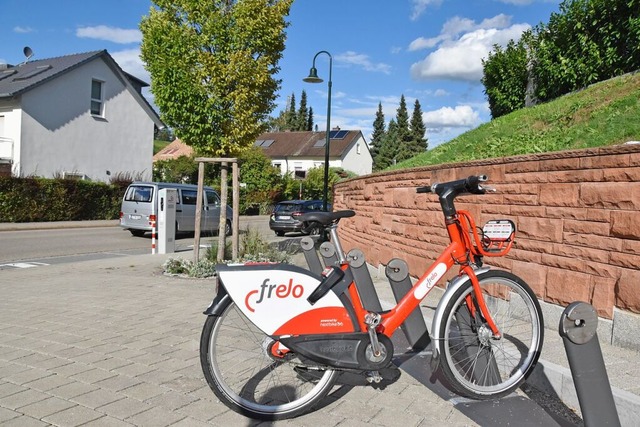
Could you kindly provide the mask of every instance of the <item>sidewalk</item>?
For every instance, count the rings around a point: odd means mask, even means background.
[[[44,425],[76,426],[83,425],[191,426],[208,425],[342,426],[513,425],[580,425],[556,415],[566,410],[559,401],[531,393],[520,393],[497,401],[475,402],[460,398],[448,392],[430,378],[428,357],[420,354],[403,359],[396,381],[386,384],[383,389],[360,385],[339,389],[315,412],[293,420],[259,424],[234,413],[218,402],[204,380],[199,363],[199,337],[204,318],[202,313],[214,296],[214,281],[210,279],[188,279],[164,276],[159,272],[163,261],[170,256],[189,258],[189,252],[170,255],[139,255],[0,272],[0,425]],[[626,426],[636,425],[640,414],[640,375],[637,368],[638,353],[602,345],[622,424]],[[542,359],[530,382],[554,393],[568,406],[577,408],[570,372],[556,325],[547,325]],[[386,279],[374,278],[378,294],[385,304],[394,300]]]

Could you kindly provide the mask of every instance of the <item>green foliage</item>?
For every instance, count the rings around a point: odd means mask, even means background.
[[[604,80],[640,69],[640,0],[564,0],[559,7],[560,12],[551,14],[548,24],[541,24],[525,34],[519,42],[510,42],[504,50],[497,45],[483,64],[485,92],[488,98],[493,118],[499,117],[524,106],[528,80],[533,79],[534,85],[533,91],[536,99],[544,102]]]
[[[273,166],[270,160],[259,147],[252,147],[243,154],[240,158],[240,182],[246,185],[240,190],[240,212],[245,213],[251,209],[256,210],[260,213],[267,213],[281,194],[283,185],[282,179],[279,169]]]
[[[640,123],[637,119],[640,114],[640,74],[630,74],[595,84],[584,90],[566,95],[550,102],[519,110],[493,120],[465,133],[446,143],[393,167],[395,169],[535,153],[613,145],[640,139]]]
[[[0,222],[31,222],[118,219],[121,199],[129,182],[119,182],[117,185],[74,180],[51,179],[28,177],[29,178],[0,177]]]
[[[379,170],[377,162],[377,158],[381,147],[386,130],[385,129],[385,121],[384,114],[382,108],[381,102],[379,102],[378,108],[376,112],[376,116],[373,124],[373,128],[372,137],[369,146],[371,155],[373,159],[373,170]]]
[[[496,118],[502,116],[525,106],[525,95],[528,77],[527,64],[527,50],[522,38],[517,44],[511,39],[504,50],[499,45],[495,45],[487,60],[483,60],[483,76],[482,80],[488,100],[492,118]]]
[[[170,142],[163,140],[154,139],[154,146],[153,151],[154,155],[166,147]]]
[[[411,144],[412,146],[410,150],[412,156],[424,152],[428,146],[427,139],[425,138],[426,128],[422,116],[421,106],[417,98],[414,103],[414,107],[409,125],[409,127],[411,134]]]
[[[243,234],[240,244],[238,258],[237,262],[269,262],[288,263],[290,259],[290,254],[285,251],[281,251],[276,247],[266,242],[258,231],[250,227]],[[196,278],[204,278],[214,276],[217,257],[217,245],[214,243],[206,252],[205,257],[195,262],[179,258],[169,258],[163,265],[163,270],[165,274],[185,276]],[[231,244],[226,244],[224,254],[225,252],[224,260],[231,260],[232,256]]]
[[[252,145],[256,138],[265,128],[265,122],[273,106],[281,81],[275,78],[284,47],[286,23],[284,17],[288,15],[292,0],[240,0],[236,1],[186,0],[154,0],[155,5],[142,20],[140,26],[143,36],[141,56],[151,76],[152,84],[151,89],[163,119],[184,142],[194,147],[200,155],[225,156],[236,155]]]
[[[157,160],[153,165],[153,181],[160,182],[187,183],[192,184],[197,183],[198,177],[198,164],[192,156],[181,156],[174,159]]]
[[[307,96],[305,91],[303,89],[301,96],[300,104],[296,111],[296,100],[294,92],[287,98],[287,106],[284,110],[280,111],[279,115],[275,118],[270,118],[267,123],[268,129],[273,132],[287,131],[311,131],[314,125],[313,118],[313,109],[307,107]]]

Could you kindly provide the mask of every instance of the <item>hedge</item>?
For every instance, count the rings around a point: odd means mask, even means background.
[[[0,177],[0,222],[35,222],[58,221],[87,220],[103,220],[118,219],[121,200],[128,183],[124,182],[113,184],[64,179]]]

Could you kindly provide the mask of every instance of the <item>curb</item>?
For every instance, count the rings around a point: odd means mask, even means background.
[[[119,226],[119,220],[99,220],[77,221],[64,221],[42,222],[18,223],[0,223],[0,231],[12,231],[35,230],[63,229],[80,228],[112,227]]]

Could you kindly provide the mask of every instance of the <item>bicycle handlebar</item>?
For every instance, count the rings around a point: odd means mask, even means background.
[[[453,216],[456,212],[452,201],[459,195],[468,193],[471,194],[485,194],[488,189],[480,184],[488,180],[487,175],[473,175],[463,179],[441,183],[435,183],[430,186],[418,187],[416,190],[417,193],[433,193],[438,195],[445,216]]]

